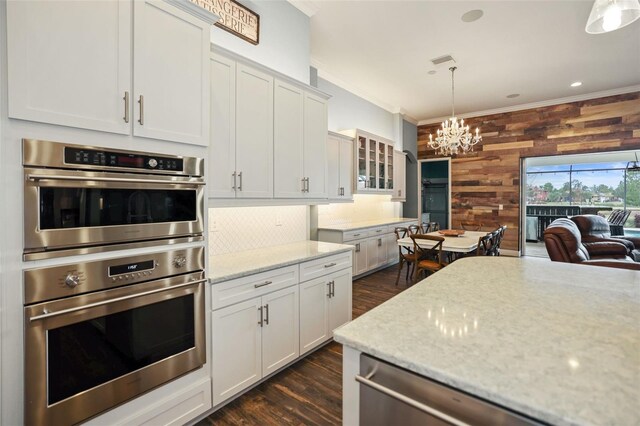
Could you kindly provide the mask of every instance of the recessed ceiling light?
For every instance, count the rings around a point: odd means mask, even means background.
[[[432,75],[436,74],[437,71],[435,70],[432,70],[428,71],[429,76],[430,75]]]
[[[513,93],[515,94],[510,94],[505,97],[509,98],[516,98],[520,96],[520,94],[518,93]]]
[[[468,23],[473,22],[479,19],[483,16],[483,11],[479,9],[475,10],[471,10],[463,14],[461,18],[463,22],[467,22]]]
[[[581,81],[578,81],[571,83],[570,87],[578,87],[582,85],[582,82]]]

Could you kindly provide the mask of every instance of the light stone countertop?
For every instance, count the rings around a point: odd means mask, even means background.
[[[418,222],[418,218],[388,218],[386,219],[381,219],[365,221],[355,222],[351,222],[343,224],[326,226],[319,226],[317,230],[345,231],[348,231],[373,227],[380,226],[389,225],[407,222]]]
[[[640,425],[640,273],[636,271],[561,263],[532,258],[477,257],[459,260],[334,332],[335,340],[355,349],[548,423],[562,425]]]
[[[333,243],[313,241],[301,241],[293,243],[219,255],[209,257],[209,281],[213,284],[279,268],[340,253],[354,250],[354,246]]]

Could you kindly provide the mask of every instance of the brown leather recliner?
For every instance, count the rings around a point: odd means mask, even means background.
[[[631,257],[636,261],[640,261],[640,238],[625,236],[611,236],[610,227],[608,221],[603,217],[596,215],[577,215],[570,218],[577,226],[581,234],[582,241],[587,243],[609,241],[618,242],[624,244],[627,248],[627,255]]]
[[[636,270],[640,271],[640,265],[627,256],[627,248],[624,244],[614,241],[600,241],[583,243],[580,232],[576,224],[569,219],[562,218],[556,220],[549,225],[544,233],[545,246],[551,260],[554,261],[612,267]]]

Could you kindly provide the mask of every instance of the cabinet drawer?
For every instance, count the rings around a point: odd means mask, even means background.
[[[389,232],[389,226],[382,226],[374,228],[373,228],[369,230],[369,236],[373,237],[383,235]],[[393,232],[393,229],[390,231]]]
[[[221,283],[212,285],[212,309],[215,310],[246,300],[266,294],[298,283],[298,265],[294,265],[228,281]]]
[[[352,251],[347,252],[325,257],[300,264],[300,282],[304,282],[327,274],[347,268],[352,268]]]
[[[353,240],[358,239],[365,238],[369,236],[369,230],[367,229],[361,229],[359,230],[349,231],[343,233],[343,240],[344,242]]]

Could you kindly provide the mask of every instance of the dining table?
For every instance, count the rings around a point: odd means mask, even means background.
[[[479,238],[487,235],[487,232],[479,231],[464,231],[464,234],[456,236],[450,236],[442,235],[439,231],[436,231],[425,234],[427,235],[443,237],[445,238],[441,250],[452,253],[467,253],[475,251],[477,248]],[[397,244],[400,246],[413,247],[413,241],[409,236],[397,240]],[[433,247],[438,242],[429,240],[419,240],[418,242],[420,247],[427,248]]]

